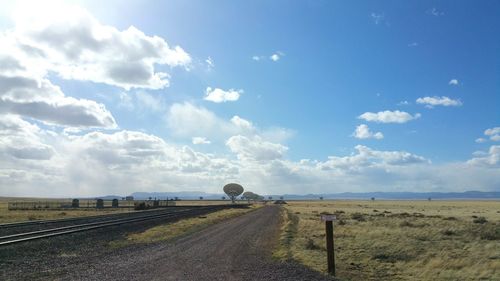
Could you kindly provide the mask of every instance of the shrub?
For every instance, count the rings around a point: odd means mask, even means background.
[[[497,227],[496,229],[494,228],[489,228],[485,229],[480,232],[480,238],[483,240],[500,240],[500,228]]]
[[[478,217],[473,220],[474,223],[483,224],[487,222],[486,218],[484,217]]]
[[[137,210],[145,210],[149,208],[149,206],[144,202],[140,202],[142,203],[135,204],[134,209]]]
[[[443,231],[443,234],[447,236],[451,236],[457,234],[452,230],[448,230],[450,229]]]
[[[308,238],[306,243],[305,248],[309,250],[315,250],[320,249],[320,247],[314,243],[313,239],[309,238]]]
[[[416,226],[412,223],[408,221],[404,221],[400,223],[400,227],[414,227]]]
[[[414,259],[412,258],[414,257],[407,253],[401,251],[399,252],[386,252],[378,253],[372,256],[372,258],[380,261],[394,263],[398,261],[408,261]]]
[[[364,214],[360,213],[355,213],[351,214],[351,219],[353,219],[359,221],[366,221]]]
[[[442,219],[444,220],[448,220],[452,221],[453,220],[454,221],[458,219],[455,217],[446,217]]]

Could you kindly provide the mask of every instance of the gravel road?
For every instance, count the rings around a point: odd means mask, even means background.
[[[110,241],[123,238],[127,233],[141,231],[157,224],[153,222],[113,227],[71,235],[39,240],[14,246],[10,246],[0,249],[0,280],[186,280],[333,280],[328,277],[292,262],[280,262],[271,258],[271,250],[276,246],[280,225],[280,206],[265,206],[250,213],[215,224],[195,233],[190,234],[173,241],[136,245],[115,249],[108,246]]]
[[[269,206],[247,214],[209,227],[199,232],[189,235],[170,243],[156,244],[126,253],[119,253],[109,256],[104,260],[86,265],[87,269],[74,271],[59,279],[64,280],[333,280],[297,264],[274,261],[271,257],[271,250],[275,245],[279,230],[279,206]]]

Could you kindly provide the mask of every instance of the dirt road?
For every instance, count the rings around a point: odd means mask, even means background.
[[[268,206],[240,217],[234,218],[207,228],[201,231],[182,238],[174,242],[150,245],[152,247],[143,247],[126,253],[120,252],[115,255],[108,255],[105,260],[90,262],[60,278],[62,280],[332,280],[297,264],[279,262],[271,259],[271,251],[278,235],[280,214],[278,206]]]

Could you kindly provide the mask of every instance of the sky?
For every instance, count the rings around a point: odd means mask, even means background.
[[[189,1],[0,1],[0,196],[38,196],[53,197],[125,195],[138,191],[200,191],[221,193],[224,184],[234,181],[259,194],[295,194],[386,191],[435,192],[500,191],[500,17],[500,2],[490,1]]]

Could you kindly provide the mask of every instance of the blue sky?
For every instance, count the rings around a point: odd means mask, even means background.
[[[17,188],[0,189],[0,195],[48,194],[53,196],[92,195],[139,191],[218,190],[225,182],[236,181],[259,193],[295,193],[361,191],[438,191],[499,190],[500,178],[500,101],[499,58],[500,4],[492,1],[358,1],[354,3],[335,1],[127,1],[73,1],[47,4],[1,2],[0,23],[4,63],[13,60],[26,67],[21,71],[5,68],[1,74],[8,78],[18,77],[48,81],[46,94],[43,86],[28,89],[5,82],[1,86],[3,129],[1,186],[11,185]],[[42,51],[47,56],[36,56],[28,52],[26,46]],[[52,112],[41,112],[40,102],[52,108]]]

